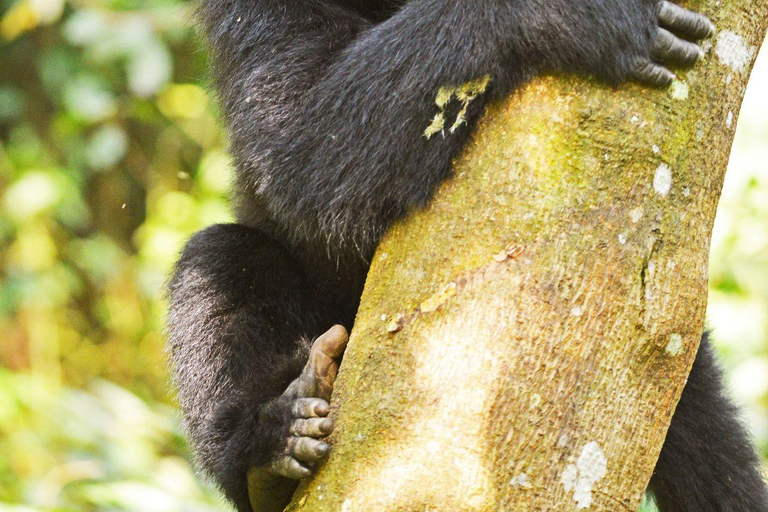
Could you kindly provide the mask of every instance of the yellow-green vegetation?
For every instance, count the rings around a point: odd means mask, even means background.
[[[125,510],[169,512],[176,510],[227,510],[214,494],[199,483],[190,467],[167,376],[163,351],[163,284],[185,238],[210,222],[230,220],[226,198],[231,172],[215,110],[206,87],[204,55],[188,24],[187,2],[171,0],[150,3],[127,1],[0,0],[0,325],[0,510]]]
[[[452,125],[447,129],[451,135],[462,125],[466,122],[466,117],[469,106],[479,95],[485,93],[491,81],[491,77],[488,75],[471,81],[457,87],[441,87],[438,92],[435,101],[439,111],[434,117],[430,124],[424,132],[424,136],[428,139],[439,133],[444,133],[447,121],[446,117],[448,114],[447,109],[452,100],[456,100],[460,106],[459,110]]]
[[[209,511],[227,508],[195,481],[177,419],[164,363],[162,285],[185,237],[202,226],[230,218],[225,198],[231,173],[211,95],[206,92],[204,55],[187,22],[187,1],[93,0],[85,3],[59,0],[0,0],[0,511]],[[768,168],[768,98],[759,92],[768,89],[768,54],[754,70],[754,84],[744,104],[736,146],[713,239],[710,320],[737,398],[747,406],[750,425],[768,454]],[[471,100],[470,95],[462,97],[449,92],[461,105]],[[488,83],[473,88],[480,93]]]

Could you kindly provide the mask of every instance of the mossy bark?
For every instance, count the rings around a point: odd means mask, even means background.
[[[513,97],[490,108],[464,154],[455,163],[455,176],[441,188],[432,204],[393,227],[376,254],[334,395],[337,423],[332,453],[315,478],[301,486],[288,510],[317,512],[502,511],[636,510],[648,482],[702,333],[707,291],[707,257],[711,230],[741,101],[755,54],[768,26],[768,0],[710,0],[688,4],[711,16],[720,29],[702,65],[681,75],[683,80],[664,92],[629,85],[616,90],[573,77],[539,78]]]

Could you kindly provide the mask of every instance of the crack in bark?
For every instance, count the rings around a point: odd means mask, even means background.
[[[640,316],[643,320],[643,325],[647,326],[648,303],[651,295],[651,285],[649,273],[653,259],[659,252],[663,244],[663,237],[659,228],[654,228],[652,235],[652,240],[647,255],[643,258],[642,267],[640,273],[640,289],[641,293],[640,298]]]

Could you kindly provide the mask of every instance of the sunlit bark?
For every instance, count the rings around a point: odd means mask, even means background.
[[[628,85],[617,91],[574,77],[538,79],[509,100],[491,107],[468,148],[455,164],[456,176],[442,188],[432,205],[395,226],[378,249],[334,396],[338,424],[331,456],[315,478],[300,488],[289,511],[499,511],[637,510],[698,344],[705,312],[709,239],[739,109],[751,65],[768,24],[768,0],[709,0],[691,4],[710,16],[720,29],[703,64],[681,75],[682,80],[665,92]]]

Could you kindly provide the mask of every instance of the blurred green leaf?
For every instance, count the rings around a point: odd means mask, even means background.
[[[165,46],[158,41],[153,41],[133,52],[127,68],[129,89],[139,97],[148,97],[156,94],[171,80],[173,72],[171,56]]]
[[[128,138],[124,130],[120,126],[110,124],[101,127],[90,137],[86,151],[86,157],[91,166],[97,169],[106,169],[116,165],[124,158],[128,150]]]
[[[28,172],[8,188],[5,193],[3,199],[4,213],[10,217],[22,220],[35,216],[47,210],[51,210],[62,197],[61,183],[53,172],[38,170]]]
[[[64,36],[69,43],[82,46],[94,44],[109,37],[110,33],[109,14],[105,11],[89,8],[76,10],[67,20],[63,26],[63,32]]]
[[[20,88],[9,85],[0,85],[0,123],[12,121],[17,119],[23,114],[25,107],[25,98],[23,93]]]
[[[82,75],[67,83],[64,92],[64,101],[67,108],[74,116],[89,122],[101,121],[113,116],[117,113],[117,101],[115,97],[108,89],[104,82],[93,75]]]

